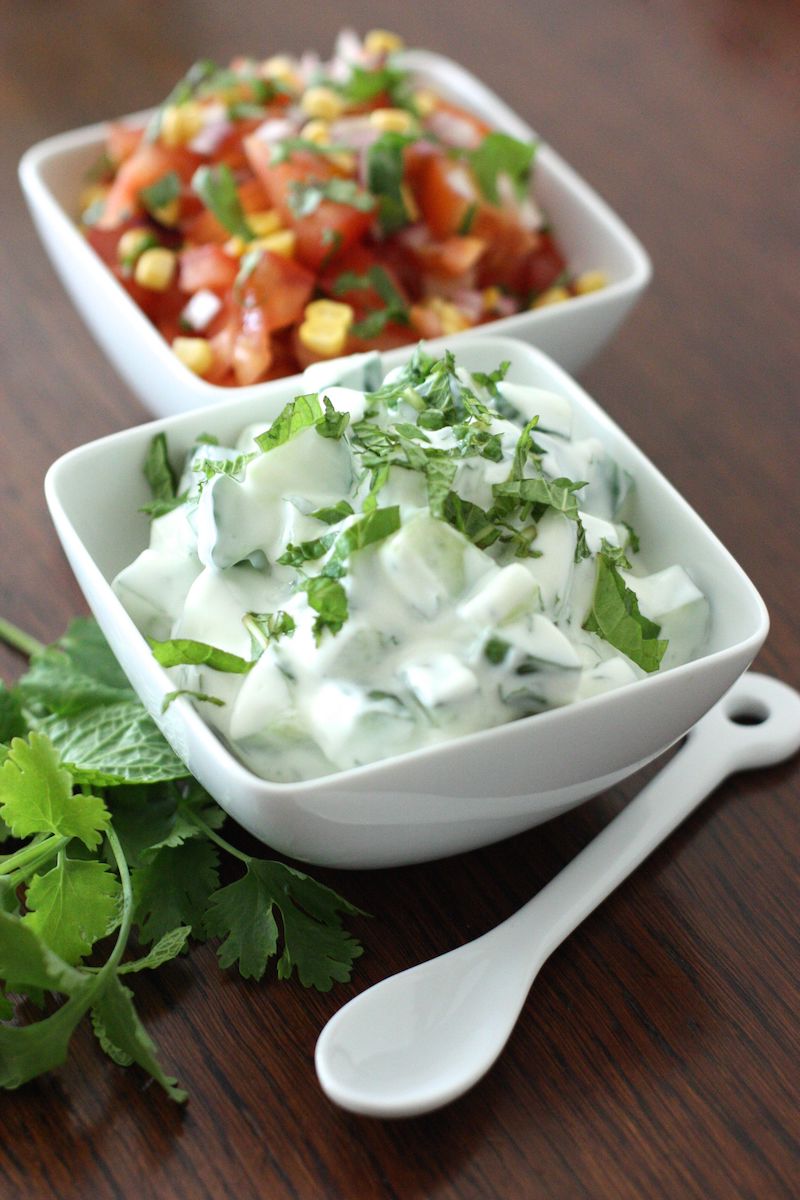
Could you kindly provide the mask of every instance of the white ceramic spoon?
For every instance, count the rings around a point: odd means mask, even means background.
[[[356,1113],[385,1118],[418,1115],[450,1102],[473,1086],[495,1062],[511,1033],[536,974],[551,953],[731,772],[780,762],[800,747],[800,694],[768,676],[748,672],[692,729],[684,744],[662,770],[588,846],[522,909],[477,940],[387,979],[355,997],[326,1024],[316,1046],[316,1070],[323,1090],[337,1104]]]

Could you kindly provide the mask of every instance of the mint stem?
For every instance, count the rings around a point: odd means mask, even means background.
[[[7,620],[0,617],[0,641],[29,658],[45,649],[44,644]]]

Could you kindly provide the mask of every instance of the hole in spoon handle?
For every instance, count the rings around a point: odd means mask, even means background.
[[[516,915],[538,941],[545,958],[731,773],[743,767],[764,765],[784,759],[800,747],[800,696],[791,688],[765,676],[746,676],[693,728],[681,749],[607,827],[548,885]],[[744,711],[760,716],[758,724],[746,725],[735,723]]]

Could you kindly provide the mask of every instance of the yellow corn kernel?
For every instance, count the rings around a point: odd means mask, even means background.
[[[417,222],[420,218],[420,211],[416,202],[413,192],[407,183],[402,182],[399,189],[404,208],[408,217],[411,222]]]
[[[281,229],[282,221],[278,212],[274,210],[264,210],[245,214],[247,225],[256,237],[262,237],[275,233]]]
[[[354,321],[354,309],[348,304],[327,299],[319,299],[309,303],[304,310],[304,320],[322,323],[336,323],[348,327]]]
[[[104,202],[108,194],[109,189],[107,185],[97,183],[93,183],[86,186],[81,192],[79,198],[79,211],[83,213],[92,206]]]
[[[296,234],[294,230],[286,229],[280,229],[275,232],[264,236],[255,238],[247,244],[247,249],[262,249],[289,258],[294,257],[296,246]]]
[[[564,286],[556,286],[547,290],[537,297],[532,303],[530,307],[535,308],[543,307],[557,304],[570,299],[570,293]]]
[[[452,334],[462,331],[471,327],[471,323],[462,311],[454,304],[439,297],[433,297],[429,302],[429,307],[438,317],[441,323],[443,334]]]
[[[577,277],[574,284],[575,290],[578,294],[585,294],[602,289],[607,286],[608,280],[604,272],[597,270],[592,270],[583,273]]]
[[[414,91],[412,95],[412,104],[419,117],[423,118],[430,115],[437,108],[439,101],[437,95],[431,89],[421,88]]]
[[[319,118],[315,118],[307,122],[300,130],[300,136],[303,140],[311,142],[317,145],[327,145],[330,141],[330,125],[329,121]]]
[[[295,69],[295,65],[290,57],[282,55],[276,55],[262,62],[261,67],[261,73],[264,77],[274,80],[294,89],[300,85]]]
[[[165,291],[171,285],[176,269],[176,256],[174,252],[164,247],[154,247],[144,251],[137,260],[134,272],[135,281],[141,286],[156,291]]]
[[[162,114],[159,130],[159,136],[162,143],[169,147],[178,147],[192,140],[200,131],[203,125],[203,111],[200,105],[192,101],[188,101],[182,104],[166,106]]]
[[[335,120],[343,113],[345,105],[342,97],[330,87],[320,85],[306,89],[300,100],[300,106],[305,114],[309,117],[329,121]]]
[[[412,114],[406,110],[397,108],[379,108],[370,112],[369,118],[370,124],[382,133],[387,132],[407,133],[412,131],[415,123]]]
[[[202,376],[208,373],[214,363],[214,354],[211,344],[207,339],[200,337],[176,337],[172,343],[172,350],[182,363],[197,375]]]
[[[181,202],[180,197],[176,197],[165,205],[152,210],[153,217],[162,225],[169,227],[173,227],[177,225],[179,221],[181,213]]]
[[[301,324],[298,331],[298,336],[302,345],[313,353],[324,358],[337,356],[343,353],[347,340],[348,326],[333,322],[318,322],[309,319]]]
[[[232,257],[238,258],[242,256],[249,244],[246,240],[239,235],[234,235],[224,243],[223,248],[225,252]]]
[[[389,31],[381,29],[375,29],[368,32],[365,36],[363,46],[366,53],[371,56],[381,56],[401,51],[405,44],[400,36]]]
[[[497,286],[489,286],[484,289],[482,293],[482,299],[484,311],[489,312],[495,312],[502,297],[502,293]]]
[[[125,231],[121,236],[117,245],[117,255],[119,262],[130,267],[146,249],[153,248],[154,237],[150,231],[140,228],[135,228]]]

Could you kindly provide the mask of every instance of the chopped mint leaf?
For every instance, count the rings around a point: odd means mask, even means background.
[[[255,654],[262,652],[271,642],[276,641],[282,637],[289,637],[293,635],[296,629],[296,624],[291,615],[281,609],[274,612],[262,613],[250,612],[246,613],[242,620],[245,627],[250,634]]]
[[[288,403],[272,423],[267,431],[257,436],[255,440],[259,448],[265,452],[285,443],[307,428],[321,420],[323,412],[317,393],[299,396]]]
[[[597,557],[597,573],[590,612],[583,625],[584,630],[596,633],[628,657],[645,671],[652,672],[658,669],[668,644],[666,640],[657,638],[661,627],[640,613],[635,593],[626,585],[613,560],[607,553],[601,552]]]
[[[300,590],[306,592],[309,604],[317,614],[313,627],[316,642],[318,646],[326,629],[334,635],[340,631],[348,617],[348,607],[347,596],[343,586],[338,580],[322,575],[307,579],[301,585]]]
[[[166,694],[161,706],[161,712],[165,713],[172,703],[176,700],[183,697],[194,699],[198,702],[210,703],[218,707],[224,707],[226,702],[215,695],[191,689],[180,688],[172,691]]]
[[[173,667],[181,665],[205,665],[212,669],[226,673],[245,674],[251,669],[254,663],[237,655],[197,640],[185,638],[168,639],[161,641],[149,637],[148,642],[157,662],[164,667]]]
[[[313,518],[321,521],[328,525],[337,524],[348,516],[353,515],[354,511],[351,504],[345,500],[341,500],[335,504],[318,509],[308,515]]]
[[[161,432],[151,439],[143,469],[145,477],[150,487],[154,500],[170,502],[176,498],[177,488],[177,478],[169,460],[167,442],[165,433]]]

